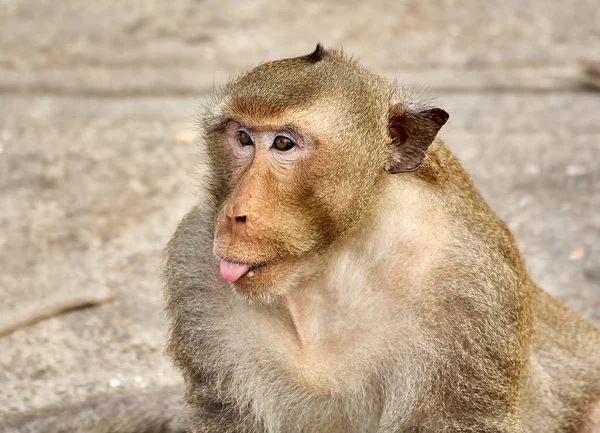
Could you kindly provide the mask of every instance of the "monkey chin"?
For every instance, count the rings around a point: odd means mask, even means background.
[[[271,303],[287,293],[301,281],[301,272],[302,266],[298,263],[298,259],[290,258],[281,258],[276,261],[256,268],[251,268],[247,273],[231,284],[237,294],[251,301],[263,303]]]

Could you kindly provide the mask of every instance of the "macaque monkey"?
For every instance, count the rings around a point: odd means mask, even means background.
[[[208,167],[199,204],[184,218],[168,246],[165,276],[167,312],[171,322],[168,351],[185,378],[190,433],[600,433],[600,332],[539,287],[530,279],[511,233],[480,196],[459,161],[436,135],[450,117],[444,110],[418,103],[393,83],[366,70],[340,52],[318,46],[310,55],[262,64],[229,83],[207,107],[201,151]],[[150,418],[139,416],[140,430],[127,423],[127,431],[152,431],[146,419],[156,422],[157,409]],[[120,425],[104,423],[100,433],[120,432]]]
[[[318,46],[310,55],[264,63],[229,83],[208,106],[204,120],[203,150],[208,166],[201,203],[185,217],[167,248],[166,283],[167,310],[171,323],[168,351],[184,374],[191,432],[421,433],[600,433],[600,335],[597,329],[539,288],[528,275],[511,233],[480,196],[459,161],[436,135],[450,116],[442,109],[419,104],[393,83],[366,70],[339,52]]]

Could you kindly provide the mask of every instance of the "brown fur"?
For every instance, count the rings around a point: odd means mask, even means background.
[[[262,64],[229,84],[207,108],[204,152],[209,163],[204,200],[185,217],[167,248],[166,285],[167,309],[171,322],[169,351],[186,380],[192,432],[409,432],[572,433],[594,428],[588,418],[600,397],[600,337],[597,330],[531,282],[510,231],[477,193],[463,167],[439,138],[430,144],[445,119],[443,110],[421,107],[392,83],[371,73],[339,53],[319,48],[308,56]],[[297,131],[303,146],[293,162],[280,163],[261,133],[287,128]],[[235,156],[230,148],[232,121],[254,130],[256,142],[249,157]],[[267,264],[230,285],[219,276],[219,258],[232,262]]]

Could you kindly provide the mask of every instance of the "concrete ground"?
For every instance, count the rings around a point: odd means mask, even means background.
[[[513,229],[534,277],[542,286],[591,320],[600,325],[600,93],[579,83],[578,61],[600,57],[600,10],[596,0],[565,2],[508,0],[483,2],[476,0],[331,1],[137,0],[0,0],[0,317],[0,325],[74,299],[102,303],[32,324],[0,337],[0,415],[95,394],[178,382],[180,378],[162,354],[165,332],[160,283],[161,250],[195,196],[193,131],[201,103],[216,82],[264,60],[308,53],[318,40],[359,57],[364,65],[418,89],[422,88],[452,115],[441,134],[462,159],[486,198]]]

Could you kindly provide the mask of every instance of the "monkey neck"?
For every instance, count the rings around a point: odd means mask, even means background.
[[[281,303],[281,307],[282,317],[289,327],[293,334],[300,349],[303,349],[305,345],[305,342],[301,327],[299,325],[299,312],[297,303],[294,300],[289,294],[282,295]]]
[[[387,176],[382,182],[382,200],[373,206],[373,212],[365,217],[355,229],[334,244],[326,252],[315,259],[315,264],[320,270],[307,282],[303,282],[285,294],[277,306],[277,314],[286,326],[288,338],[302,351],[342,351],[359,341],[383,320],[399,322],[395,317],[400,313],[410,292],[418,289],[427,272],[441,252],[441,244],[445,242],[446,232],[434,194],[421,181],[410,176]]]

